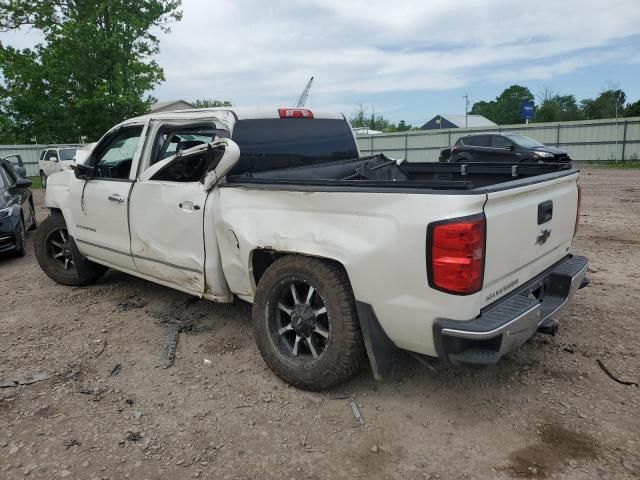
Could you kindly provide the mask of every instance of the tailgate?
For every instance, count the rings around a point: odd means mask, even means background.
[[[578,199],[578,171],[571,174],[520,187],[488,192],[487,201],[484,208],[487,223],[485,265],[483,292],[486,304],[490,303],[534,277],[567,255],[570,249],[574,232]]]

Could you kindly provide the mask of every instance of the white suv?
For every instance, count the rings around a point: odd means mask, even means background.
[[[76,150],[82,146],[79,145],[59,145],[47,147],[42,150],[39,159],[39,175],[40,175],[43,188],[46,188],[47,178],[51,175],[59,171],[72,169],[70,165],[75,161]]]

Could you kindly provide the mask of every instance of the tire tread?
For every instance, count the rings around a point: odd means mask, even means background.
[[[322,390],[342,383],[359,373],[365,353],[353,291],[347,275],[343,268],[333,263],[313,257],[298,255],[289,255],[275,261],[265,272],[260,281],[253,307],[253,315],[256,338],[262,356],[275,373],[289,383],[297,387],[309,390]],[[268,337],[262,334],[263,323],[267,321],[263,314],[267,308],[268,295],[277,279],[287,274],[294,274],[302,270],[314,272],[324,283],[325,297],[331,296],[335,301],[333,306],[334,310],[340,317],[340,336],[337,340],[340,350],[337,354],[333,365],[314,377],[295,372],[293,368],[288,368],[279,361]],[[335,332],[336,323],[331,325]]]

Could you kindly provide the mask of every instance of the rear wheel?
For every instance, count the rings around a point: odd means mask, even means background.
[[[40,177],[42,188],[46,189],[47,183],[47,177],[42,170],[41,172],[40,170]]]
[[[338,266],[313,258],[292,255],[279,259],[268,268],[260,280],[253,308],[253,319],[258,347],[265,361],[274,372],[285,381],[297,387],[310,390],[322,390],[346,381],[359,371],[364,357],[364,350],[354,298],[346,273]]]
[[[35,240],[35,252],[39,265],[46,274],[55,281],[61,284],[71,286],[80,286],[92,283],[102,276],[109,268],[89,261],[83,262],[82,273],[78,270],[73,256],[71,243],[64,217],[59,213],[54,213],[42,222],[37,232]]]

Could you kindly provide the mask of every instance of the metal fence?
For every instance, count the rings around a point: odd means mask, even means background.
[[[39,174],[38,161],[41,150],[42,152],[42,147],[37,145],[0,145],[0,158],[5,156],[17,154],[21,156],[23,162],[28,176],[38,176]]]
[[[575,161],[636,160],[640,159],[640,117],[630,117],[617,120],[610,119],[602,120],[524,124],[491,127],[444,129],[357,136],[359,147],[363,155],[382,153],[394,158],[404,158],[413,162],[436,162],[441,149],[452,145],[460,136],[472,133],[493,132],[508,132],[524,134],[549,146],[554,146],[567,151]]]
[[[640,117],[630,117],[615,121],[610,119],[602,120],[498,126],[494,127],[444,129],[356,136],[362,155],[381,153],[394,158],[405,158],[409,161],[418,162],[436,162],[441,149],[452,145],[460,136],[471,133],[492,132],[515,132],[524,134],[550,146],[555,146],[568,151],[573,160],[580,161],[626,160],[640,160]],[[37,145],[0,145],[0,157],[16,154],[20,154],[29,176],[38,176],[38,159],[43,146]]]

